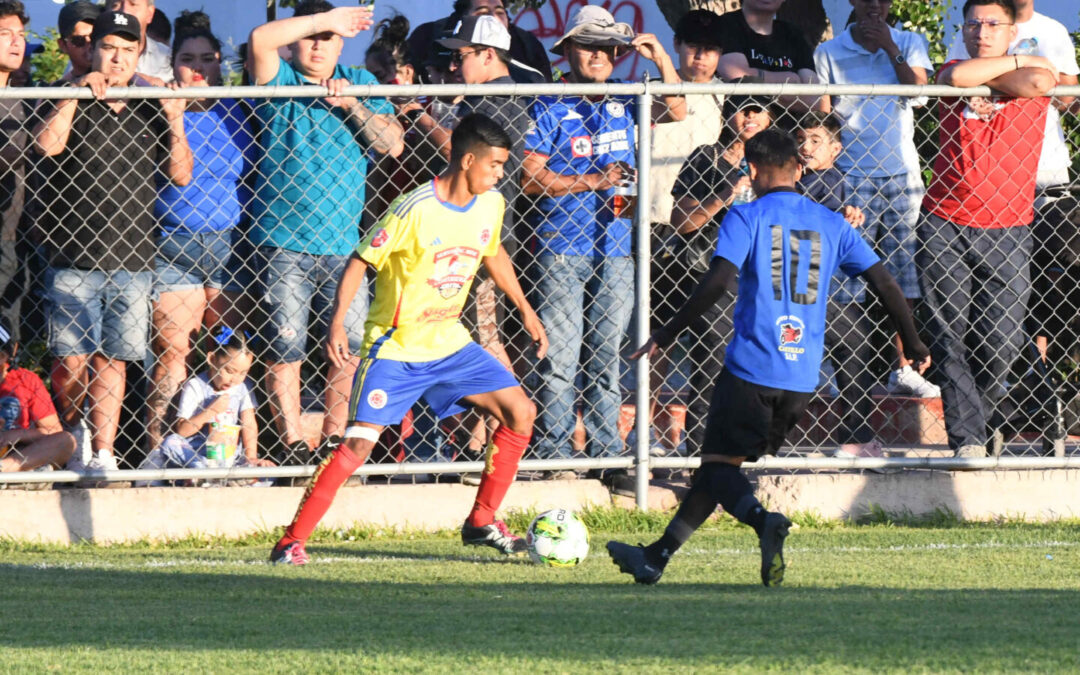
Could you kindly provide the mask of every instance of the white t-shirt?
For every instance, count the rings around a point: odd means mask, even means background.
[[[1057,68],[1059,73],[1070,75],[1080,74],[1073,43],[1070,34],[1063,24],[1036,11],[1028,22],[1017,23],[1017,34],[1009,49],[1010,53],[1021,40],[1032,38],[1037,40],[1036,54],[1050,60]],[[1052,105],[1048,110],[1044,143],[1038,167],[1037,187],[1043,187],[1069,183],[1068,171],[1071,164],[1060,121],[1060,112]],[[964,43],[961,32],[953,35],[946,61],[970,58]]]
[[[650,179],[650,196],[651,200],[650,217],[652,223],[670,223],[674,202],[671,192],[682,166],[697,147],[716,143],[724,122],[722,113],[723,96],[708,94],[686,95],[687,115],[684,120],[653,125],[652,133],[652,149]]]
[[[174,81],[174,73],[171,62],[171,54],[168,48],[155,40],[147,38],[145,51],[141,54],[137,64],[136,71],[141,74],[159,78],[167,82]]]
[[[919,158],[914,140],[913,106],[922,105],[923,99],[892,96],[845,96],[834,96],[834,111],[844,122],[841,133],[845,149],[836,161],[836,167],[844,174],[859,177],[918,176],[920,172]],[[899,84],[892,59],[882,48],[872,53],[854,41],[850,26],[837,37],[818,46],[814,54],[815,67],[818,75],[826,84]],[[890,28],[891,36],[910,67],[932,70],[925,38],[917,33]]]
[[[226,411],[217,415],[213,421],[225,429],[238,426],[241,412],[255,408],[254,401],[249,384],[245,381],[224,391],[217,391],[210,384],[206,372],[189,379],[182,387],[177,413],[178,418],[190,419],[209,407],[221,396],[225,394],[229,395],[229,405]],[[209,424],[188,439],[197,453],[205,455],[205,448]],[[242,447],[237,437],[237,455],[242,454]]]

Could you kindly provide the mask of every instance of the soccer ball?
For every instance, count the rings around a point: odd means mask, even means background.
[[[584,560],[589,551],[589,537],[587,528],[574,512],[566,509],[553,509],[539,515],[531,523],[525,536],[529,555],[534,562],[554,567],[572,567]]]

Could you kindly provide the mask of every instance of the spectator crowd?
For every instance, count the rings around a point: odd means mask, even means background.
[[[822,393],[838,400],[841,423],[828,442],[837,456],[881,456],[883,448],[871,424],[877,392],[941,401],[949,447],[959,458],[998,453],[1019,404],[1010,403],[1028,343],[1042,362],[1069,353],[1074,310],[1067,302],[1080,210],[1071,168],[1077,152],[1062,131],[1080,112],[1080,100],[1046,93],[1077,81],[1076,45],[1063,25],[1035,11],[1034,0],[968,0],[944,63],[933,64],[924,35],[895,26],[890,0],[853,0],[849,23],[822,44],[809,45],[801,28],[775,18],[783,0],[748,0],[724,15],[694,9],[678,20],[670,46],[619,21],[600,5],[580,6],[550,50],[514,23],[502,0],[446,0],[448,17],[413,27],[401,13],[374,25],[370,9],[299,0],[292,16],[255,27],[231,70],[206,13],[186,10],[171,20],[150,0],[78,0],[35,22],[55,25],[68,66],[57,82],[26,82],[28,15],[19,0],[0,0],[0,87],[59,86],[90,92],[90,98],[0,98],[0,314],[0,469],[7,471],[309,464],[341,441],[372,289],[362,283],[344,321],[351,357],[331,360],[319,356],[342,272],[357,244],[401,195],[435,178],[449,161],[451,132],[471,112],[493,118],[514,142],[499,189],[508,204],[501,237],[552,345],[539,359],[489,278],[478,277],[460,319],[481,345],[519,375],[538,410],[530,452],[534,458],[613,457],[626,452],[624,358],[636,305],[635,217],[643,208],[651,225],[651,322],[661,326],[681,306],[707,269],[727,209],[754,199],[743,149],[750,137],[771,126],[797,137],[804,168],[800,191],[843,216],[879,254],[918,316],[933,364],[922,373],[905,359],[900,337],[861,310],[870,300],[858,280],[817,278],[817,252],[803,251],[810,272],[804,298],[829,294],[827,351],[833,369],[822,376]],[[648,203],[637,203],[638,103],[633,96],[542,95],[353,97],[349,85],[609,83],[618,60],[637,54],[663,83],[990,85],[993,97],[670,95],[653,98]],[[652,388],[657,410],[675,389],[686,406],[685,436],[650,439],[656,453],[700,453],[710,396],[735,325],[732,295],[695,320],[681,341],[685,362],[655,363]],[[497,423],[469,412],[440,421],[418,404],[383,441],[373,461],[474,459]],[[249,85],[325,87],[329,95],[260,99],[200,97],[196,89],[224,84],[233,69]],[[166,87],[186,94],[177,98],[110,98],[110,87]],[[341,62],[344,40],[374,30],[364,65]],[[616,493],[632,494],[634,483],[623,469],[591,472]],[[321,401],[321,430],[305,426],[312,401]],[[936,130],[923,139],[919,121],[930,117]],[[574,479],[574,471],[552,471],[543,478]]]

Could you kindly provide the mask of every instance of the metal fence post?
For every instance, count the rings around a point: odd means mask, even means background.
[[[646,74],[645,81],[645,92],[636,97],[637,155],[637,206],[635,212],[636,254],[636,295],[637,317],[635,335],[635,347],[644,343],[650,335],[650,236],[651,232],[649,182],[651,166],[651,142],[652,106],[653,98],[649,91],[650,82]],[[636,381],[635,385],[636,473],[635,494],[637,509],[647,510],[650,466],[650,375],[651,365],[648,358],[641,358],[635,364]]]

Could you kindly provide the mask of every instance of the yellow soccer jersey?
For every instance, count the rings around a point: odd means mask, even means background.
[[[375,296],[366,320],[364,346],[360,356],[412,362],[429,361],[445,357],[464,347],[472,338],[459,320],[469,289],[483,257],[493,256],[498,252],[505,205],[503,196],[496,189],[477,196],[464,208],[439,200],[433,181],[397,198],[379,222],[357,247],[358,255],[376,269]]]

